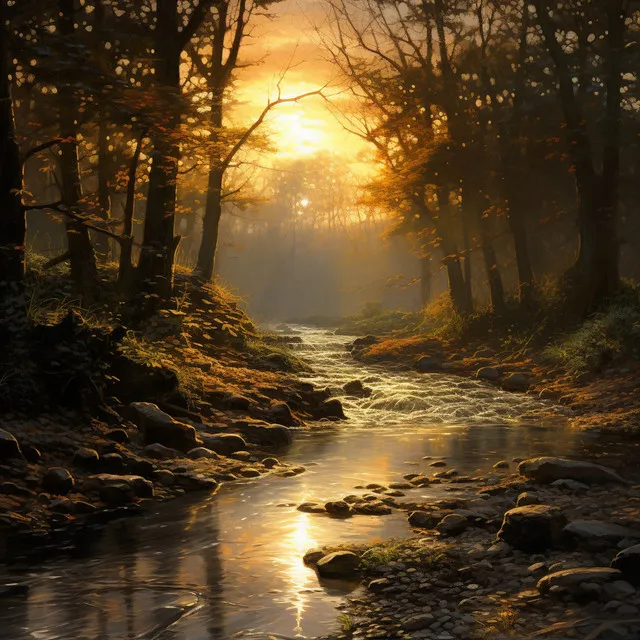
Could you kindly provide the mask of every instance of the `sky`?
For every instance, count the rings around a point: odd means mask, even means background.
[[[237,117],[250,121],[262,111],[270,95],[275,98],[277,81],[285,69],[289,68],[282,84],[282,97],[289,97],[317,90],[328,84],[325,93],[338,103],[346,98],[339,96],[337,71],[328,60],[316,32],[315,26],[323,27],[327,2],[316,0],[283,0],[271,8],[272,20],[259,20],[253,37],[245,41],[245,59],[262,60],[260,64],[243,70],[239,73],[236,97],[241,103],[237,110]],[[309,97],[297,103],[279,105],[269,121],[279,157],[298,157],[321,151],[332,152],[350,162],[358,163],[368,146],[360,138],[345,131],[321,97]]]

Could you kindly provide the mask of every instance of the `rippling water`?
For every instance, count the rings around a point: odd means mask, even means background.
[[[82,552],[35,568],[0,571],[0,582],[27,581],[32,586],[28,597],[3,600],[0,607],[0,639],[5,640],[121,640],[125,639],[206,640],[313,637],[336,627],[336,603],[356,585],[319,582],[314,572],[300,561],[306,549],[324,544],[371,541],[407,532],[406,515],[400,512],[384,517],[357,516],[346,521],[297,512],[295,506],[305,501],[326,501],[354,492],[354,485],[397,480],[405,473],[428,469],[424,456],[447,458],[448,465],[466,473],[485,470],[499,459],[578,451],[585,442],[567,429],[566,421],[553,407],[528,397],[501,392],[485,384],[448,375],[386,369],[354,362],[344,348],[349,338],[303,327],[294,327],[304,339],[299,352],[315,370],[309,381],[336,391],[349,380],[360,379],[374,391],[368,399],[343,399],[349,420],[344,423],[315,425],[299,434],[285,459],[307,467],[307,473],[291,478],[270,477],[228,485],[208,500],[201,495],[158,506],[144,517],[115,523]],[[437,497],[441,487],[410,491],[411,499]]]

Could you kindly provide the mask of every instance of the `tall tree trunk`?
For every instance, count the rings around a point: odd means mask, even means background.
[[[203,221],[203,230],[195,274],[204,281],[208,281],[212,279],[214,272],[219,233],[219,228],[222,212],[222,191],[224,175],[224,170],[220,164],[219,154],[211,153],[209,160],[209,174],[206,206]],[[223,122],[223,87],[215,87],[213,93],[212,107],[210,121],[215,137],[222,128]]]
[[[424,255],[420,257],[420,283],[421,303],[422,307],[426,307],[431,300],[432,294],[432,272],[431,274],[432,263],[430,255]]]
[[[0,0],[0,295],[11,293],[9,285],[21,285],[25,270],[25,247],[26,225],[25,211],[21,204],[22,184],[22,169],[18,146],[15,136],[15,127],[9,75],[12,66],[8,46],[8,36],[6,32],[6,19],[7,0]]]
[[[64,83],[60,86],[58,106],[61,135],[64,141],[60,145],[61,154],[60,161],[63,203],[70,212],[77,213],[82,196],[82,189],[79,163],[77,134],[74,109],[75,97],[72,87]],[[94,303],[98,296],[98,280],[95,256],[87,227],[79,220],[68,218],[66,224],[67,240],[72,280],[85,305]],[[74,34],[74,0],[59,0],[60,15],[59,24],[61,35],[69,40]]]
[[[196,275],[204,281],[208,281],[212,279],[214,271],[217,248],[218,244],[219,228],[222,212],[222,194],[223,170],[214,166],[209,170],[208,191],[206,207],[203,223],[203,234],[198,256]],[[211,162],[218,161],[212,157]]]
[[[177,193],[178,164],[180,152],[175,136],[181,116],[175,111],[167,114],[162,130],[156,131],[153,137],[154,149],[150,174],[142,249],[138,269],[138,274],[142,289],[164,300],[171,298],[173,284],[173,264],[179,238],[174,238],[174,229]],[[178,6],[177,0],[157,0],[157,17],[155,29],[155,74],[158,85],[168,92],[180,94],[180,62],[181,48],[177,40]]]
[[[565,54],[556,38],[555,28],[549,15],[549,8],[546,0],[534,0],[539,23],[558,78],[559,95],[565,118],[569,150],[573,162],[578,204],[578,222],[580,241],[580,249],[575,268],[578,277],[575,287],[578,299],[585,313],[596,308],[619,288],[619,244],[617,234],[618,185],[619,173],[619,130],[621,75],[621,64],[624,42],[624,18],[621,0],[607,0],[608,30],[609,49],[606,61],[607,106],[603,126],[605,140],[602,175],[597,172],[594,155],[580,104],[575,96],[572,75]]]
[[[440,187],[437,192],[439,207],[439,215],[436,224],[436,230],[443,255],[443,263],[447,269],[449,289],[454,310],[461,315],[466,315],[473,312],[473,303],[468,287],[468,282],[463,273],[461,260],[455,243],[450,234],[445,228],[446,223],[451,219],[449,196],[449,189],[445,187]]]
[[[100,98],[98,114],[99,121],[98,126],[98,199],[99,213],[105,222],[109,220],[111,207],[110,186],[110,179],[111,165],[109,151],[109,142],[108,111],[104,100]],[[97,33],[95,52],[95,56],[98,60],[103,57],[104,45],[106,38],[104,31],[105,13],[104,0],[95,0],[95,29]],[[112,241],[106,234],[94,233],[92,239],[97,256],[103,262],[109,260]]]

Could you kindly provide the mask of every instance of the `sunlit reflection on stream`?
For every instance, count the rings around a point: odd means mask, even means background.
[[[336,605],[356,584],[319,583],[315,573],[303,565],[301,558],[307,549],[321,545],[370,541],[407,533],[406,515],[401,512],[379,518],[362,516],[341,520],[298,512],[294,506],[306,501],[322,502],[356,492],[354,486],[399,481],[406,472],[433,471],[424,457],[445,458],[449,467],[470,475],[488,469],[499,459],[576,451],[585,443],[568,429],[562,416],[553,417],[553,408],[528,397],[503,393],[483,384],[445,375],[421,375],[408,371],[391,371],[355,363],[343,348],[348,340],[322,331],[298,328],[305,342],[299,352],[316,370],[310,379],[319,386],[341,387],[346,381],[361,379],[374,390],[369,400],[346,399],[347,423],[317,425],[299,434],[286,457],[288,461],[306,466],[308,472],[292,478],[269,477],[226,486],[209,501],[198,495],[157,507],[145,517],[114,523],[83,555],[52,561],[41,567],[0,573],[0,582],[27,581],[32,585],[29,597],[3,600],[0,610],[0,639],[5,640],[210,640],[311,637],[336,627]],[[410,499],[432,499],[444,495],[442,486],[410,491]]]

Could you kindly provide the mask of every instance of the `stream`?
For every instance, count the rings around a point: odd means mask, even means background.
[[[323,544],[362,543],[409,533],[404,511],[381,517],[358,516],[345,520],[298,512],[295,507],[305,501],[325,502],[354,492],[354,485],[400,481],[404,473],[430,472],[426,457],[446,459],[448,467],[469,475],[488,471],[497,460],[551,454],[580,454],[595,437],[571,432],[561,410],[528,396],[506,393],[484,383],[440,373],[427,374],[355,362],[344,348],[353,338],[306,327],[292,327],[303,340],[298,354],[315,370],[307,379],[320,387],[337,389],[347,382],[358,378],[374,391],[367,399],[342,398],[349,420],[339,423],[318,423],[298,433],[290,450],[279,458],[308,469],[304,474],[289,478],[271,476],[226,485],[214,496],[205,499],[201,494],[155,506],[147,515],[113,523],[84,549],[35,567],[0,569],[0,583],[27,582],[31,588],[28,597],[5,599],[0,604],[0,639],[5,640],[211,640],[313,637],[338,628],[336,606],[357,584],[319,582],[315,572],[301,563],[306,550]],[[409,491],[411,499],[444,497],[446,484]]]

